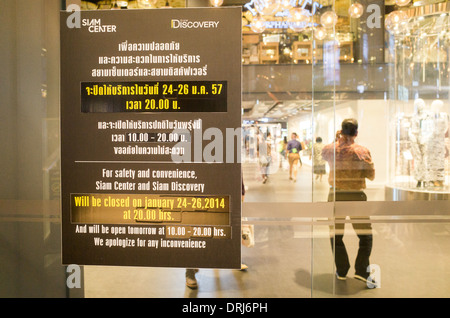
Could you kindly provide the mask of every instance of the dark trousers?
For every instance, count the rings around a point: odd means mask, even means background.
[[[355,274],[366,278],[369,276],[368,267],[370,263],[369,260],[371,253],[373,242],[372,227],[369,222],[357,223],[352,222],[352,225],[359,239],[359,246],[357,256],[355,262]],[[335,235],[331,237],[331,245],[335,255],[335,261],[337,274],[342,277],[346,276],[350,268],[350,264],[346,248],[343,240],[345,223],[335,223]],[[334,191],[329,194],[328,201],[333,201],[334,195],[336,201],[366,201],[367,198],[363,191],[355,191],[351,192],[347,191]],[[361,218],[361,217],[357,219],[369,220],[369,217]]]

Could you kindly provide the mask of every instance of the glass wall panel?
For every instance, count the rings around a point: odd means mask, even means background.
[[[448,12],[441,10],[445,7],[436,6],[430,7],[436,11],[426,15],[418,15],[418,10],[413,10],[402,11],[402,22],[397,25],[390,25],[389,40],[392,45],[389,51],[390,64],[392,68],[391,73],[390,115],[390,128],[392,132],[390,140],[390,163],[388,195],[393,199],[448,199],[449,191],[448,133],[449,107],[449,42],[448,38],[449,20]]]
[[[315,26],[318,12],[325,5],[319,1],[279,1],[276,12],[259,12],[256,1],[243,1],[243,111],[244,153],[249,156],[243,161],[244,179],[247,189],[243,212],[247,223],[263,223],[269,228],[289,224],[303,224],[304,232],[293,231],[290,241],[300,249],[284,250],[286,256],[278,258],[276,265],[284,266],[283,274],[279,276],[287,286],[291,286],[293,277],[311,293],[313,271],[311,265],[320,259],[321,271],[327,273],[332,269],[332,258],[327,254],[314,254],[317,244],[321,244],[320,238],[324,239],[330,252],[328,225],[315,227],[316,222],[327,223],[332,215],[332,203],[327,202],[328,190],[327,175],[314,174],[314,160],[313,149],[316,125],[317,109],[325,109],[333,111],[333,103],[328,102],[333,94],[334,76],[328,76],[330,65],[317,76],[316,61],[323,65],[323,52],[332,48],[318,44],[315,38]],[[268,179],[261,175],[261,161],[252,157],[251,153],[257,153],[258,140],[263,141],[267,131],[271,131],[272,155]],[[264,30],[256,28],[258,19],[264,19]],[[313,244],[307,248],[301,242],[306,238]],[[264,233],[265,229],[255,225],[255,230]],[[316,86],[321,86],[320,94],[315,91]],[[304,297],[300,294],[291,294],[291,297]],[[318,236],[317,240],[311,242],[312,236]],[[328,81],[324,84],[320,82],[324,77]],[[249,129],[260,133],[246,133]],[[296,271],[291,271],[294,260]],[[328,119],[322,114],[322,119],[328,123]],[[252,148],[251,140],[256,141]],[[324,238],[323,228],[327,230]]]
[[[393,261],[403,262],[403,245],[408,236],[402,229],[409,228],[428,233],[422,237],[431,248],[444,248],[448,240],[435,240],[436,233],[448,233],[446,225],[449,216],[448,185],[448,63],[448,4],[410,3],[405,6],[379,1],[329,1],[320,11],[320,27],[325,27],[327,14],[333,17],[323,40],[324,47],[329,40],[337,42],[332,59],[334,65],[326,75],[332,74],[332,96],[326,99],[331,106],[328,110],[319,108],[314,113],[315,133],[326,137],[332,151],[328,158],[330,195],[327,199],[334,203],[334,214],[330,226],[332,268],[328,281],[324,283],[319,257],[323,252],[324,240],[313,235],[313,270],[318,276],[312,275],[313,297],[396,297],[393,280],[404,285],[401,271],[395,278]],[[315,102],[322,91],[320,85],[326,85],[327,79],[319,79],[322,69],[326,69],[328,61],[324,56],[323,63],[315,61],[313,68]],[[374,289],[374,294],[353,291],[354,282],[359,280],[367,281],[363,288]],[[412,281],[404,292],[405,297],[422,297],[426,292],[414,292],[415,285]],[[418,265],[410,268],[419,277],[426,263],[423,259],[409,258]],[[389,255],[384,253],[389,240],[402,249]],[[345,31],[351,34],[352,50],[342,48]],[[380,284],[384,277],[391,280],[388,286]],[[312,233],[319,233],[322,226],[316,224]],[[352,51],[351,59],[341,55]],[[439,279],[437,274],[432,281]],[[369,284],[374,281],[380,285]]]
[[[243,178],[246,190],[243,206],[243,223],[255,225],[255,248],[243,248],[243,262],[249,266],[247,273],[234,274],[242,289],[227,293],[225,285],[209,285],[208,279],[213,277],[218,281],[222,281],[223,272],[202,270],[196,275],[204,286],[208,286],[209,293],[188,294],[187,297],[201,297],[208,295],[286,297],[311,297],[311,231],[316,220],[327,220],[331,217],[332,203],[327,202],[328,188],[325,175],[321,182],[317,181],[318,189],[314,189],[312,145],[313,131],[313,89],[313,60],[322,48],[314,49],[313,44],[313,18],[323,4],[318,1],[311,2],[305,1],[276,2],[271,8],[259,8],[257,1],[224,1],[223,5],[242,5],[242,41],[243,85],[242,108],[242,150]],[[128,268],[105,269],[85,265],[86,296],[93,297],[102,293],[102,284],[132,270]],[[176,278],[174,282],[166,282],[168,290],[179,292],[178,288],[183,288],[183,270],[173,269],[154,269],[147,273],[152,276],[163,271]],[[114,1],[82,1],[82,9],[90,10],[114,8]],[[288,152],[282,140],[291,141],[292,133],[296,133],[296,143],[302,147]],[[186,7],[211,6],[208,1],[186,1]],[[128,1],[126,9],[142,9],[143,1]],[[256,23],[259,18],[265,18],[258,30]],[[272,290],[264,289],[269,277]],[[176,1],[168,1],[173,8],[181,4]],[[150,5],[146,8],[161,9],[160,0],[155,7]],[[328,99],[334,93],[324,92]],[[327,80],[333,82],[333,77],[326,76]],[[316,191],[320,199],[314,197]],[[322,203],[315,206],[314,201]],[[257,277],[265,277],[264,281]],[[329,52],[334,48],[328,47]]]
[[[2,0],[0,14],[1,48],[0,57],[1,79],[0,92],[1,100],[0,115],[2,119],[1,132],[1,145],[2,153],[0,160],[2,168],[0,182],[0,297],[65,297],[72,293],[66,287],[66,268],[61,265],[60,237],[59,188],[59,13],[61,6],[60,0],[20,1]],[[80,270],[78,283],[82,283]],[[81,287],[76,292],[81,295]]]
[[[361,0],[274,1],[272,6],[259,7],[260,1],[225,0],[223,5],[242,5],[242,168],[246,192],[243,204],[243,223],[255,225],[255,247],[242,249],[243,262],[249,266],[248,271],[203,269],[197,273],[200,289],[194,290],[185,287],[185,269],[85,266],[81,288],[67,289],[65,267],[61,266],[59,191],[59,10],[69,3],[79,4],[82,10],[113,9],[159,9],[212,6],[207,0],[166,1],[120,1],[0,0],[3,8],[0,13],[2,86],[0,84],[2,127],[2,174],[0,180],[0,223],[1,297],[223,297],[277,297],[292,298],[326,297],[446,297],[449,293],[450,200],[449,121],[450,6],[447,1],[404,1],[405,6],[396,5],[397,1]],[[358,126],[356,138],[350,138],[349,126],[341,123],[348,118],[356,119]],[[354,279],[356,273],[367,281]]]

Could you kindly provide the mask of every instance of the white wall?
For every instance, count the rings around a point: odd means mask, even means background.
[[[367,187],[379,187],[385,185],[388,180],[388,138],[389,134],[388,129],[388,102],[384,100],[358,100],[341,103],[337,103],[335,111],[332,107],[314,113],[314,122],[312,123],[313,139],[318,136],[322,137],[323,143],[327,144],[333,142],[336,130],[339,130],[341,122],[346,118],[356,118],[359,123],[359,133],[356,141],[370,150],[375,165],[376,173],[376,177],[374,181],[367,181]],[[311,127],[311,114],[304,114],[295,117],[291,117],[288,122],[288,132],[299,132],[301,128],[309,124]]]

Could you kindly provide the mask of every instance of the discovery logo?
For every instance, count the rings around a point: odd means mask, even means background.
[[[218,28],[219,22],[220,21],[193,21],[176,19],[172,19],[171,22],[171,28],[176,29],[180,28],[183,29],[190,29],[209,28]]]

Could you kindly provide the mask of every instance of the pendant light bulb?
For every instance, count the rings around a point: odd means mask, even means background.
[[[321,15],[320,20],[321,23],[324,27],[329,28],[333,27],[336,25],[338,18],[337,14],[333,11],[328,11]]]
[[[399,31],[404,25],[406,21],[407,22],[408,18],[408,14],[403,11],[396,11],[389,13],[385,20],[385,28],[390,32],[394,32],[395,30]]]
[[[253,32],[257,33],[261,33],[265,30],[266,26],[265,27],[266,20],[262,17],[258,15],[251,21],[250,27]]]
[[[364,12],[364,6],[357,2],[354,2],[350,7],[348,12],[350,17],[353,18],[360,18]]]
[[[309,13],[307,10],[300,8],[297,8],[297,7],[290,10],[289,9],[290,17],[288,20],[289,22],[289,28],[295,32],[299,32],[307,28],[310,20]]]
[[[321,40],[325,39],[326,35],[327,35],[326,30],[324,27],[316,27],[318,28],[314,28],[314,36],[317,40]]]
[[[309,17],[309,11],[305,10],[307,9],[299,8],[294,8],[290,10],[291,19],[292,21],[303,22],[309,22],[310,18]]]
[[[214,7],[219,7],[223,4],[223,0],[210,0],[210,4]]]

